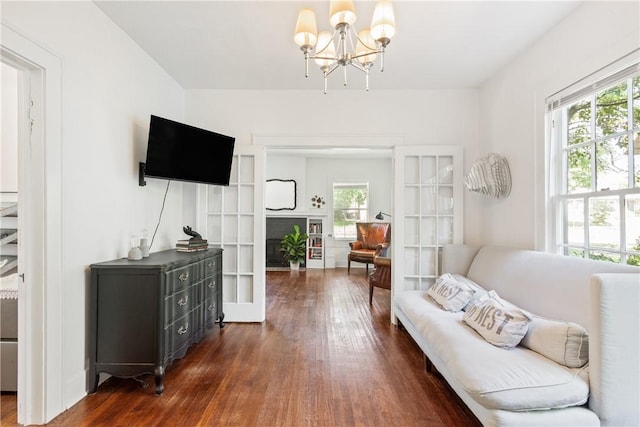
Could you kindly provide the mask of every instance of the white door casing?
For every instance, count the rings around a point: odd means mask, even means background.
[[[0,51],[2,61],[22,70],[23,80],[28,91],[22,92],[24,104],[29,110],[21,125],[19,180],[20,191],[19,216],[21,229],[20,266],[25,281],[19,286],[18,353],[18,422],[22,424],[44,424],[66,409],[68,394],[63,378],[62,360],[62,320],[63,306],[61,285],[63,252],[62,241],[61,190],[61,60],[2,23]]]

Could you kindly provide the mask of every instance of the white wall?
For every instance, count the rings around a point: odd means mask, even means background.
[[[251,144],[254,136],[300,136],[305,140],[304,136],[323,137],[341,137],[347,140],[354,135],[361,141],[368,136],[402,136],[406,144],[418,145],[422,144],[461,145],[465,149],[465,170],[478,153],[478,90],[384,91],[334,90],[325,95],[320,90],[298,91],[253,91],[191,90],[186,92],[186,102],[185,117],[190,123],[236,137],[236,144]],[[465,241],[477,244],[480,235],[478,218],[476,214],[478,201],[470,199],[465,192]]]
[[[544,249],[545,191],[545,131],[544,126],[545,98],[638,48],[640,44],[640,11],[638,2],[608,2],[585,2],[519,57],[483,85],[480,100],[480,144],[479,151],[481,155],[494,151],[505,155],[509,162],[513,179],[512,193],[506,200],[494,201],[475,194],[466,198],[480,208],[482,233],[479,237],[482,242],[529,248]]]
[[[146,187],[138,187],[137,164],[145,158],[149,115],[156,114],[181,120],[184,112],[184,93],[180,86],[118,28],[91,2],[2,2],[2,22],[59,57],[62,63],[62,171],[62,256],[63,294],[62,377],[66,380],[62,387],[64,406],[69,407],[85,394],[87,357],[86,347],[88,267],[91,263],[127,256],[129,235],[145,228],[152,234],[158,218],[167,181],[149,179]],[[182,184],[172,183],[153,251],[169,248],[182,233],[183,217],[194,216],[193,206],[183,209]]]

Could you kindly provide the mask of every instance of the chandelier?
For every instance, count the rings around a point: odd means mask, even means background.
[[[353,0],[330,0],[330,24],[334,29],[333,33],[326,31],[318,33],[317,29],[315,12],[311,9],[305,8],[299,12],[295,31],[294,40],[304,54],[305,62],[305,77],[309,76],[309,59],[313,59],[319,65],[324,77],[324,93],[327,94],[327,80],[329,75],[339,67],[343,66],[344,86],[347,86],[347,67],[350,65],[365,73],[365,89],[369,91],[369,72],[378,55],[380,56],[381,71],[384,71],[384,55],[386,47],[395,33],[395,21],[393,8],[390,0],[381,0],[376,4],[370,29],[363,29],[358,33],[354,26],[357,17]]]

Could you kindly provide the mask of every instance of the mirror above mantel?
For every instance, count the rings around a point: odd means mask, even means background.
[[[270,179],[266,181],[265,188],[265,209],[271,211],[296,210],[297,197],[296,190],[296,181],[291,179]]]

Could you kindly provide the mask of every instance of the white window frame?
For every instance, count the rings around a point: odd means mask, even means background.
[[[337,228],[335,222],[335,214],[336,210],[335,203],[335,190],[337,186],[348,188],[350,187],[357,188],[366,187],[367,193],[367,199],[365,207],[359,209],[361,212],[360,218],[369,218],[369,207],[370,195],[369,182],[366,180],[335,180],[332,185],[332,206],[331,221],[335,240],[343,240],[350,241],[355,239],[356,235],[355,222],[353,228],[354,234],[338,237]],[[359,208],[351,208],[347,210],[354,210]]]
[[[546,122],[549,145],[549,157],[548,161],[549,179],[548,183],[549,207],[547,224],[548,232],[547,251],[568,255],[574,250],[583,250],[582,257],[589,258],[591,253],[599,253],[609,255],[614,258],[620,257],[620,263],[627,263],[627,257],[640,255],[627,249],[625,216],[627,212],[625,202],[629,196],[640,195],[640,187],[634,183],[634,170],[638,167],[633,163],[638,161],[639,150],[634,148],[634,137],[640,130],[640,123],[633,122],[633,104],[631,82],[633,78],[640,76],[640,61],[637,50],[625,57],[552,96],[547,99],[547,118]],[[567,121],[566,114],[568,107],[585,98],[595,99],[596,94],[625,81],[628,81],[628,129],[620,134],[626,134],[629,142],[628,165],[628,188],[611,190],[595,188],[595,145],[605,138],[597,138],[594,132],[590,141],[581,144],[591,150],[593,176],[590,191],[568,194],[568,173]],[[591,246],[589,239],[589,205],[591,200],[607,197],[617,201],[619,217],[617,226],[620,232],[618,249],[613,249]],[[582,245],[569,244],[568,223],[565,206],[569,200],[582,201],[584,208],[584,241]],[[593,113],[591,119],[595,120]]]

